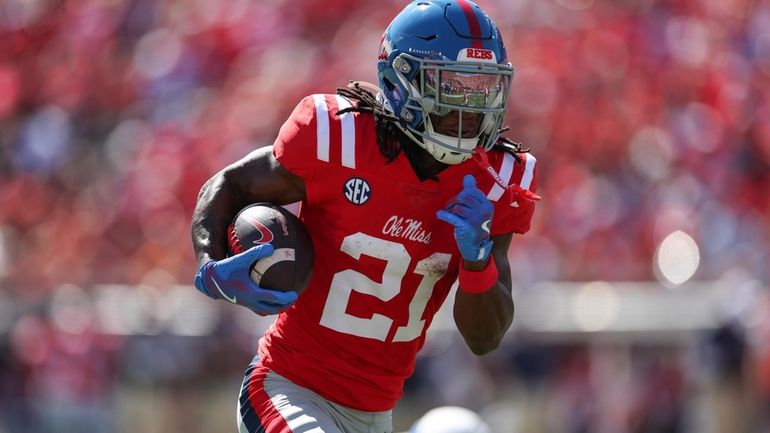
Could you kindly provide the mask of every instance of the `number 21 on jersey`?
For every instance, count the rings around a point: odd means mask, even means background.
[[[386,264],[381,284],[354,270],[350,269],[336,273],[333,278],[320,322],[323,326],[343,333],[385,341],[393,325],[393,319],[387,316],[375,313],[369,318],[356,317],[346,312],[350,296],[353,291],[374,296],[383,301],[390,301],[400,292],[402,280],[406,273],[412,259],[403,244],[378,238],[360,232],[344,237],[340,250],[359,260],[362,254],[383,260]],[[393,342],[405,342],[413,340],[422,334],[426,321],[421,319],[436,283],[444,276],[451,259],[451,254],[437,252],[417,263],[414,272],[423,277],[408,307],[409,319],[406,325],[398,327],[393,337]]]

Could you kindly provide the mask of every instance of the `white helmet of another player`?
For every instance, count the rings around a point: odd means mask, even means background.
[[[481,418],[478,414],[466,408],[454,406],[442,406],[431,410],[426,413],[412,425],[408,433],[491,433],[491,429]]]

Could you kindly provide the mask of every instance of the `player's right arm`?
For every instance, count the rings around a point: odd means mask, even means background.
[[[317,141],[324,127],[328,136],[328,119],[326,111],[322,112],[325,122],[319,122],[316,99],[326,101],[319,95],[313,95],[302,99],[282,126],[273,145],[259,148],[217,173],[203,185],[198,197],[192,220],[192,234],[194,250],[199,264],[211,259],[217,260],[225,258],[227,249],[226,230],[238,211],[249,204],[260,201],[283,205],[303,200],[306,192],[305,181],[314,175],[317,149]]]
[[[273,156],[272,146],[267,146],[255,150],[240,160],[224,168],[208,180],[200,190],[192,218],[192,243],[199,264],[211,259],[220,260],[227,256],[227,228],[239,210],[249,204],[257,202],[268,202],[279,205],[283,205],[300,201],[305,197],[305,181],[284,168]]]
[[[318,138],[329,135],[329,117],[327,103],[333,99],[320,95],[312,95],[303,99],[283,124],[273,145],[255,150],[245,157],[220,171],[204,184],[199,194],[192,218],[192,240],[196,258],[200,266],[195,278],[195,287],[208,296],[246,306],[261,315],[274,314],[287,308],[298,298],[295,291],[284,292],[258,287],[250,278],[250,266],[259,259],[272,254],[272,246],[266,244],[257,246],[232,257],[227,257],[227,229],[237,212],[247,205],[256,202],[267,202],[282,205],[304,200],[306,196],[306,182],[312,182],[317,176],[317,163],[323,157],[324,145]]]
[[[282,205],[300,201],[305,197],[305,182],[281,166],[272,154],[272,145],[256,150],[217,173],[204,184],[200,191],[193,214],[191,231],[193,247],[199,266],[194,282],[196,288],[211,298],[224,300],[244,306],[261,315],[275,314],[286,309],[297,300],[297,294],[291,291],[283,292],[260,287],[250,279],[250,268],[254,262],[273,253],[273,247],[268,244],[256,246],[233,257],[227,257],[227,229],[237,212],[247,205],[256,202],[269,202]]]

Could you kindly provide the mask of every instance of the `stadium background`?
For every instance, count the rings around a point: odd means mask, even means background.
[[[758,0],[486,0],[482,4],[500,26],[516,71],[508,120],[514,138],[531,147],[539,160],[541,202],[530,234],[514,240],[510,254],[518,308],[514,328],[498,352],[482,358],[473,358],[460,342],[448,315],[439,318],[395,416],[395,429],[405,429],[422,411],[440,404],[460,404],[481,412],[499,432],[770,433],[770,1]],[[256,340],[269,321],[223,303],[211,303],[189,286],[195,269],[189,238],[189,219],[199,186],[215,171],[254,148],[271,143],[281,122],[303,95],[332,91],[352,79],[374,80],[378,37],[405,1],[282,0],[3,0],[0,4],[0,432],[233,432],[235,394]]]

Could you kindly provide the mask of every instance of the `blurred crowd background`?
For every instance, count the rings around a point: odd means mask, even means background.
[[[481,412],[499,432],[608,432],[770,433],[770,33],[770,1],[761,0],[488,0],[480,2],[501,28],[515,71],[509,117],[510,135],[538,156],[541,201],[530,233],[514,239],[510,254],[518,309],[514,327],[500,350],[481,359],[470,356],[448,320],[439,320],[395,413],[395,428],[404,429],[426,409],[443,404],[458,404]],[[376,55],[382,31],[406,2],[393,0],[1,0],[0,5],[0,433],[75,432],[234,432],[235,399],[242,373],[267,322],[233,306],[210,302],[189,286],[196,268],[189,239],[189,221],[199,187],[211,174],[257,147],[271,144],[283,120],[303,95],[332,92],[352,80],[376,81]],[[549,319],[583,311],[555,329]],[[658,320],[659,308],[676,305],[679,309]],[[555,306],[571,302],[578,306],[566,313]]]

